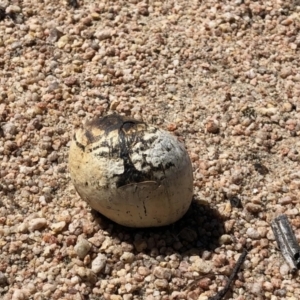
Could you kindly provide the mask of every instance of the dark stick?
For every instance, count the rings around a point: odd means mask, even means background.
[[[209,298],[209,300],[220,300],[225,296],[229,289],[232,283],[240,269],[247,255],[247,251],[248,250],[244,249],[237,262],[233,269],[231,274],[224,288],[218,292],[215,296]]]
[[[293,273],[300,268],[300,248],[292,228],[286,215],[282,214],[284,215],[280,215],[273,220],[271,224],[272,229],[279,248],[283,256],[289,265],[291,269],[292,273]]]

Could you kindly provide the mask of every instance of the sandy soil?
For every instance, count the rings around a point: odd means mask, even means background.
[[[300,239],[299,195],[300,179],[300,101],[300,49],[300,1],[251,1],[247,0],[223,1],[140,1],[136,0],[98,1],[18,0],[9,1],[0,1],[0,286],[1,299],[89,299],[93,300],[168,299],[208,299],[224,286],[244,247],[248,250],[247,260],[225,299],[300,299],[300,280],[289,273],[289,268],[277,248],[270,225],[273,218],[283,212],[288,216],[296,235]],[[194,173],[194,202],[184,219],[168,227],[142,230],[121,227],[94,212],[80,199],[70,181],[68,170],[68,147],[73,131],[87,118],[111,113],[128,115],[168,130],[184,142],[192,160]]]

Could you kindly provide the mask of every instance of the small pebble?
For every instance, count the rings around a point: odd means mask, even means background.
[[[262,283],[260,282],[254,282],[252,285],[251,291],[253,294],[259,296],[257,295],[261,295],[262,289]]]
[[[143,266],[140,266],[138,269],[138,273],[143,276],[146,276],[150,274],[150,269]]]
[[[283,277],[284,276],[288,275],[290,270],[289,266],[285,263],[281,265],[280,268],[280,273]]]
[[[75,251],[79,258],[83,259],[88,253],[90,251],[91,247],[91,245],[86,239],[80,238],[77,242],[74,248]]]
[[[133,253],[128,252],[124,252],[120,258],[120,260],[124,261],[126,263],[132,263],[134,261],[134,257],[135,257]]]
[[[209,120],[206,124],[206,129],[208,133],[210,133],[217,134],[219,131],[219,126],[218,121],[214,120]]]
[[[48,42],[53,43],[57,42],[63,35],[63,33],[56,28],[52,28],[49,32],[49,34],[48,39],[47,37]]]
[[[262,206],[258,204],[251,203],[247,203],[249,204],[246,204],[245,209],[246,207],[247,211],[253,214],[256,214],[262,211]]]
[[[50,225],[50,228],[56,233],[58,233],[62,231],[65,227],[66,226],[66,222],[65,221],[61,221],[61,222],[54,223]]]
[[[281,78],[285,79],[286,78],[290,75],[294,73],[293,72],[292,69],[287,67],[288,68],[282,68],[280,74]]]
[[[210,286],[212,281],[211,280],[210,278],[203,278],[201,279],[200,279],[198,284],[201,289],[205,290],[209,290],[209,286]]]
[[[219,239],[219,244],[221,245],[228,244],[232,243],[232,240],[230,235],[226,234],[222,235]]]
[[[209,274],[207,273],[211,272],[213,265],[211,261],[203,260],[199,258],[194,262],[193,262],[192,266],[193,270],[202,274]]]
[[[92,261],[92,265],[91,268],[94,273],[97,274],[104,270],[106,265],[107,259],[105,255],[103,254],[98,254],[98,256]]]
[[[254,239],[260,239],[261,237],[257,230],[255,230],[255,229],[251,227],[247,229],[246,234],[249,238]]]
[[[111,295],[109,299],[112,300],[122,300],[122,296],[118,295]]]
[[[21,7],[17,5],[9,5],[6,9],[6,11],[5,9],[6,14],[16,14],[21,13]]]
[[[287,112],[291,112],[293,108],[293,105],[289,102],[284,102],[282,105],[282,111]]]
[[[47,220],[44,218],[37,218],[30,220],[28,223],[28,227],[29,231],[41,230],[45,228],[47,225]]]
[[[14,136],[17,132],[17,126],[16,128],[15,124],[11,123],[7,123],[3,125],[2,128],[4,135],[10,135]]]
[[[165,279],[156,279],[154,282],[155,287],[159,289],[167,289],[169,284],[168,285],[168,281]]]
[[[153,273],[157,278],[170,280],[171,276],[171,271],[169,269],[160,267],[155,267]]]
[[[263,289],[269,292],[273,292],[274,288],[272,283],[267,281],[263,283]]]
[[[60,49],[65,47],[69,41],[69,37],[68,35],[64,35],[60,37],[57,43],[57,47],[60,48]]]

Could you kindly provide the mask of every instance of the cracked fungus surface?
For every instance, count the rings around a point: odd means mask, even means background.
[[[96,210],[119,224],[135,227],[146,227],[167,225],[176,221],[185,214],[191,203],[193,190],[193,179],[191,163],[183,144],[169,133],[154,126],[132,119],[116,115],[110,115],[103,118],[95,118],[87,123],[75,133],[70,147],[69,166],[72,180],[79,195]]]

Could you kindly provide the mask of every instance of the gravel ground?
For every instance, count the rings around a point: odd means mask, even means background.
[[[300,283],[297,276],[292,276],[276,245],[270,225],[271,220],[280,213],[286,213],[299,240],[300,236],[299,200],[300,175],[299,163],[300,157],[300,58],[300,2],[289,0],[252,1],[248,0],[208,1],[141,1],[136,0],[98,1],[70,0],[20,1],[0,2],[0,160],[0,299],[89,299],[93,300],[170,299],[208,299],[224,286],[243,248],[250,250],[245,263],[226,299],[300,299]],[[85,119],[97,114],[106,115],[113,112],[129,115],[169,130],[185,143],[193,163],[194,173],[194,203],[185,217],[174,225],[162,228],[142,230],[124,228],[95,213],[79,198],[70,182],[67,166],[69,141],[73,131]]]

